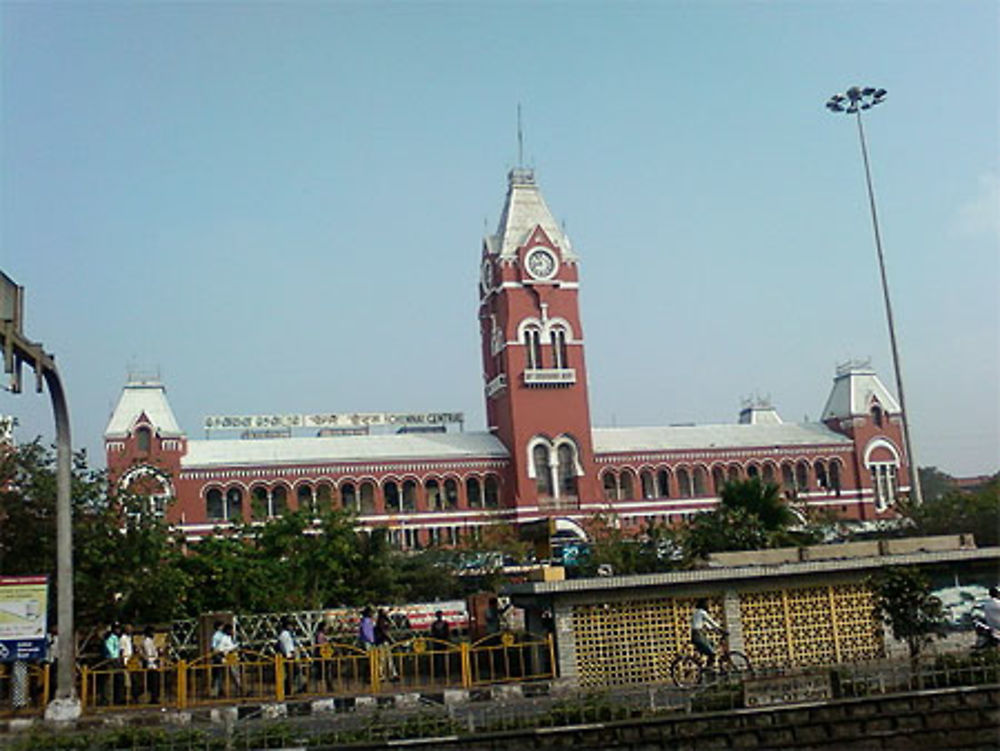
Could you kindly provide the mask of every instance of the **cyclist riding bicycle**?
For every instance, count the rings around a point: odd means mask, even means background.
[[[721,634],[727,633],[725,629],[712,618],[707,611],[708,603],[706,599],[702,598],[696,601],[691,620],[691,641],[699,653],[705,656],[708,668],[712,666],[715,659],[716,651],[710,640],[707,638],[706,631],[713,630]]]

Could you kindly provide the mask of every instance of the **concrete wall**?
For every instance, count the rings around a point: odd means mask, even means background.
[[[980,688],[948,689],[900,696],[845,700],[796,706],[709,714],[682,714],[640,720],[589,724],[566,728],[492,734],[488,737],[467,736],[445,743],[436,743],[435,748],[460,748],[470,751],[520,751],[524,749],[618,749],[630,751],[650,751],[667,748],[688,751],[714,751],[718,749],[781,749],[789,751],[883,751],[967,749],[996,750],[1000,745],[1000,686]]]

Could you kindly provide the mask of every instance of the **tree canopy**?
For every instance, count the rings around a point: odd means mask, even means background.
[[[912,502],[903,502],[900,506],[900,511],[911,523],[910,534],[929,535],[973,533],[978,546],[1000,546],[1000,474],[996,474],[978,490],[968,491],[957,489],[949,482],[946,487],[932,495],[926,495],[923,504],[919,506]],[[922,472],[922,477],[928,476]]]
[[[876,613],[891,630],[895,638],[906,643],[911,657],[916,658],[922,649],[931,642],[941,628],[943,620],[943,613],[941,601],[932,595],[929,579],[916,568],[888,567],[869,579],[869,585],[874,593]]]
[[[264,523],[238,525],[193,543],[152,513],[147,498],[126,493],[110,494],[104,473],[89,469],[82,455],[74,457],[72,480],[76,621],[83,628],[118,620],[152,624],[216,611],[283,612],[380,603],[419,602],[460,597],[478,587],[497,589],[506,580],[500,563],[491,563],[476,577],[459,576],[462,551],[431,549],[416,553],[393,550],[383,529],[359,533],[354,515],[338,509],[315,516],[304,511],[290,512]],[[613,517],[594,517],[587,526],[592,541],[578,573],[593,576],[606,564],[616,574],[649,573],[693,566],[713,552],[814,543],[823,521],[800,523],[774,484],[752,478],[728,483],[721,489],[719,505],[678,525],[649,525],[640,532],[626,532]],[[36,441],[0,452],[0,575],[50,574],[55,584],[55,464],[53,452]],[[976,493],[947,490],[918,507],[904,503],[899,507],[910,521],[910,534],[975,533],[979,545],[997,545],[1000,532],[999,478],[995,477]],[[506,556],[523,561],[529,547],[508,524],[486,527],[477,539],[464,543],[464,551],[494,562]]]
[[[162,622],[216,611],[253,612],[282,612],[387,602],[422,601],[461,596],[463,583],[441,560],[440,552],[404,553],[391,549],[383,530],[359,534],[352,513],[331,510],[315,518],[304,511],[291,512],[262,524],[246,524],[191,543],[151,512],[146,498],[127,494],[109,495],[105,475],[88,469],[81,455],[74,462],[72,482],[76,622],[83,628],[118,620],[140,623]],[[0,573],[5,575],[50,574],[55,585],[55,481],[53,452],[35,441],[0,454]]]

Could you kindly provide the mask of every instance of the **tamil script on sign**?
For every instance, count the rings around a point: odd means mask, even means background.
[[[205,430],[235,430],[281,428],[309,428],[420,425],[432,425],[450,423],[464,423],[464,412],[429,412],[427,413],[336,413],[302,414],[246,415],[214,415],[203,418]]]

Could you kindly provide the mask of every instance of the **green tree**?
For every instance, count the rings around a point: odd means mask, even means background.
[[[911,523],[910,535],[929,535],[973,533],[979,546],[1000,546],[1000,473],[976,491],[949,490],[934,500],[926,500],[921,506],[909,501],[900,502],[899,510]]]
[[[251,554],[250,544],[239,535],[218,535],[204,538],[188,546],[180,565],[192,583],[184,598],[184,610],[190,618],[203,613],[223,611],[254,612],[262,608],[270,596],[272,586],[266,571]]]
[[[891,629],[893,636],[907,644],[911,658],[916,659],[922,649],[930,643],[942,627],[943,613],[940,600],[932,595],[929,579],[916,568],[889,567],[869,578],[868,582],[874,594],[876,615]]]
[[[81,512],[81,519],[74,532],[75,597],[77,618],[81,624],[97,625],[114,620],[139,623],[162,622],[185,615],[184,601],[191,582],[181,567],[182,547],[162,519],[150,513],[145,499],[136,497],[117,497],[114,503],[95,504]]]
[[[456,596],[462,585],[442,550],[413,554],[391,550],[385,529],[357,534],[352,513],[328,510],[317,518],[305,511],[291,512],[262,524],[246,524],[190,543],[151,511],[148,497],[123,492],[110,497],[104,473],[89,470],[81,454],[73,464],[75,602],[77,622],[82,629],[120,619],[139,624],[164,621],[218,611],[275,612],[321,608],[325,606],[426,600]],[[0,574],[48,574],[55,580],[55,477],[53,452],[36,441],[0,453]]]
[[[685,557],[690,564],[715,552],[747,550],[755,550],[768,547],[769,536],[768,530],[758,516],[743,508],[735,508],[721,506],[712,511],[699,514],[685,526],[683,537],[683,548]]]
[[[765,530],[770,533],[782,532],[797,521],[794,514],[782,498],[778,485],[762,481],[759,477],[752,477],[745,480],[727,481],[720,490],[720,507],[732,510],[741,510],[757,518]]]
[[[134,495],[109,500],[105,474],[88,468],[83,454],[76,454],[71,469],[71,489],[74,535],[74,585],[76,621],[82,629],[116,619],[152,621],[170,619],[183,611],[182,600],[188,583],[179,569],[180,547],[163,522],[147,513],[145,500]],[[54,452],[37,440],[6,450],[0,456],[0,574],[48,574],[55,587],[55,505],[56,489]]]
[[[454,566],[454,556],[447,551],[436,549],[431,549],[415,553],[393,552],[392,564],[397,573],[397,595],[400,601],[409,602],[427,602],[436,600],[458,598],[465,594],[462,583],[456,574]]]
[[[918,469],[922,492],[924,501],[933,501],[942,497],[950,491],[954,489],[954,478],[950,475],[940,470],[936,467],[922,467]]]
[[[813,541],[817,533],[807,530],[793,535],[788,528],[797,521],[796,516],[782,498],[777,484],[763,482],[757,476],[748,479],[726,482],[720,492],[720,503],[710,512],[699,514],[685,526],[682,538],[686,557],[690,562],[707,557],[710,553],[731,550],[751,550]]]
[[[49,573],[53,571],[55,560],[55,509],[56,485],[51,452],[37,441],[8,450],[0,445],[0,574],[19,575]]]
[[[580,574],[584,576],[595,576],[602,567],[607,566],[616,575],[653,573],[677,569],[681,566],[680,553],[681,546],[677,530],[666,525],[652,525],[640,530],[630,532],[623,529],[616,519],[599,514],[587,521],[586,528],[593,541],[588,553],[580,565]]]

